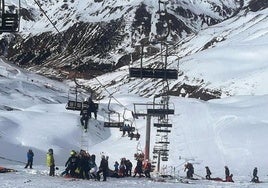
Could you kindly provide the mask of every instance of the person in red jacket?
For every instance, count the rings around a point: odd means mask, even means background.
[[[152,170],[150,161],[147,160],[145,163],[144,168],[144,173],[147,178],[151,178],[150,174],[151,170]]]

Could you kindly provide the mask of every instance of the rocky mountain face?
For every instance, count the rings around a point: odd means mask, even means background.
[[[249,11],[258,11],[267,8],[268,4],[266,0],[210,0],[206,1],[200,0],[162,0],[154,2],[150,0],[122,0],[118,1],[110,0],[97,0],[86,2],[77,2],[73,0],[44,0],[37,5],[27,1],[22,5],[21,16],[21,31],[10,38],[10,35],[2,34],[1,46],[3,53],[7,59],[14,62],[20,66],[55,79],[66,80],[64,79],[81,78],[90,79],[114,71],[133,62],[139,62],[141,55],[141,51],[139,46],[142,39],[148,39],[144,46],[145,50],[144,57],[148,60],[149,64],[155,62],[161,51],[161,46],[156,43],[152,43],[147,41],[154,41],[166,32],[167,28],[162,20],[161,11],[166,10],[165,18],[169,23],[169,33],[168,40],[173,42],[174,45],[170,47],[171,51],[183,42],[187,43],[191,40],[191,36],[195,36],[198,32],[204,29],[240,14],[244,14]],[[206,100],[212,98],[216,98],[221,96],[220,90],[216,90],[212,91],[200,86],[204,83],[185,84],[180,82],[176,84],[176,89],[171,90],[169,94],[176,95],[185,95]],[[177,56],[183,57],[193,52],[183,53],[177,52]],[[203,50],[208,47],[204,45],[199,48]],[[183,87],[184,94],[180,93]],[[113,84],[112,79],[109,85]]]

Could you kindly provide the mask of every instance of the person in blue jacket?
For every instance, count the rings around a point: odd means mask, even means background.
[[[26,168],[28,168],[29,165],[30,169],[32,169],[33,161],[34,154],[32,150],[30,148],[27,153],[27,163],[25,167]]]

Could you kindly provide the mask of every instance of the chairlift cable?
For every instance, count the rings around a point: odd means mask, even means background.
[[[57,32],[58,33],[63,37],[63,41],[64,39],[67,43],[68,42],[66,38],[65,39],[63,35],[62,35],[57,27],[52,21],[41,6],[41,4],[37,1],[39,0],[34,0],[34,1],[38,6],[43,13],[52,25]],[[97,77],[94,77],[94,78],[101,86],[109,95],[110,96],[121,106],[125,108],[126,108],[119,100],[114,97],[102,83]],[[79,56],[75,53],[74,55],[78,58],[77,59],[81,61],[82,62]]]
[[[61,34],[59,30],[58,30],[56,26],[48,16],[42,7],[38,0],[34,0],[34,1],[38,6],[40,8],[41,12],[43,12],[46,17],[52,25],[56,31],[60,34]]]

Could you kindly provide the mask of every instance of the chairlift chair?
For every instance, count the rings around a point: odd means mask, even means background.
[[[75,87],[75,99],[71,99],[71,95],[70,97],[72,91],[74,90],[70,89],[69,91],[68,96],[68,101],[65,108],[68,110],[70,110],[81,111],[83,106],[83,102],[82,101],[78,101],[78,94],[77,87]]]
[[[126,115],[126,110],[128,109],[124,109],[123,118],[124,124],[121,128],[120,126],[120,131],[124,131],[128,133],[129,134],[134,132],[135,131],[135,127],[133,127],[133,121],[127,118]],[[131,111],[132,117],[133,115]]]
[[[172,126],[172,124],[166,123],[154,123],[154,127],[161,128],[171,128]]]
[[[172,130],[164,129],[157,129],[157,132],[162,133],[170,133],[171,131]]]
[[[164,161],[168,161],[168,157],[162,157],[161,160]]]
[[[158,116],[158,117],[160,116],[171,115],[175,113],[174,108],[165,107],[167,106],[164,104],[159,104],[155,103],[152,107],[154,108],[147,109],[147,114],[151,115],[152,116]]]
[[[105,121],[104,123],[104,127],[109,128],[122,128],[120,127],[124,126],[124,122],[122,120],[121,122],[120,116],[121,115],[117,112],[111,109],[110,104],[111,106],[111,97],[110,97],[108,105],[108,121]]]
[[[20,0],[17,0],[18,3],[16,7],[14,4],[6,4],[5,0],[0,0],[0,11],[1,16],[0,23],[0,33],[7,32],[13,33],[19,31],[20,15]]]

